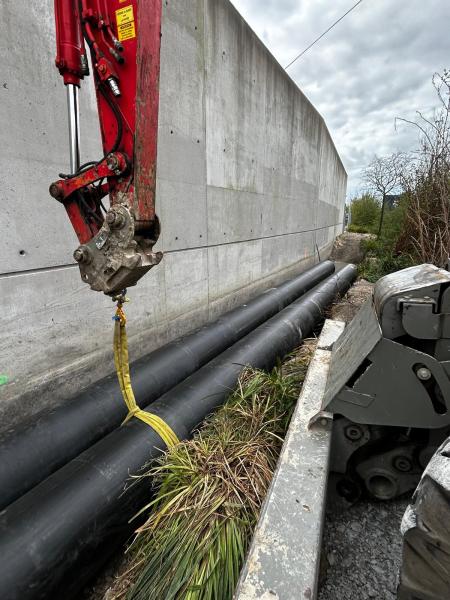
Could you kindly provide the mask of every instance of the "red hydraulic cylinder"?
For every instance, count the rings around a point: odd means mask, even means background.
[[[55,0],[54,6],[55,10],[56,38],[57,54],[55,63],[58,69],[63,78],[66,85],[70,84],[78,86],[85,73],[86,57],[82,35],[80,18],[77,0]]]

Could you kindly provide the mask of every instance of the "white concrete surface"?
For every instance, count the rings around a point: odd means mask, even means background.
[[[162,40],[161,103],[158,149],[158,212],[162,221],[162,235],[158,247],[165,252],[165,260],[130,291],[129,321],[131,354],[133,358],[202,323],[268,286],[317,262],[316,244],[323,259],[329,252],[335,235],[342,230],[346,175],[323,120],[227,0],[173,0],[164,4]],[[53,0],[2,0],[0,7],[2,68],[0,72],[0,303],[2,326],[0,342],[0,412],[11,422],[65,397],[111,370],[111,301],[83,285],[71,257],[77,242],[64,211],[48,194],[48,184],[68,168],[65,91],[54,64]],[[82,85],[82,161],[100,156],[99,136],[92,80]]]

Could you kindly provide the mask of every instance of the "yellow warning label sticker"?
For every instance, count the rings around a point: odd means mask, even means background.
[[[128,22],[118,25],[118,38],[120,42],[125,41],[136,37],[135,25],[134,21],[130,21],[132,22]]]
[[[134,21],[133,5],[129,5],[129,6],[116,10],[116,18],[117,24],[118,26],[129,22]]]
[[[116,17],[118,36],[119,41],[123,41],[135,38],[136,34],[134,18],[133,5],[128,6],[123,8],[116,11]]]

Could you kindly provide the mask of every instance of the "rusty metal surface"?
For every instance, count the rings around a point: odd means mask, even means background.
[[[146,239],[135,235],[134,220],[129,209],[124,205],[113,206],[106,214],[104,223],[98,233],[87,243],[82,245],[75,251],[74,258],[79,264],[82,280],[89,284],[91,289],[111,295],[136,284],[139,279],[149,270],[160,262],[162,258],[162,252],[152,252],[154,240]]]
[[[327,320],[323,329],[283,446],[276,472],[263,509],[235,596],[235,600],[266,600],[311,599],[316,598],[328,471],[331,430],[326,428],[308,429],[310,418],[319,410],[326,384],[331,346],[343,331],[345,323]]]

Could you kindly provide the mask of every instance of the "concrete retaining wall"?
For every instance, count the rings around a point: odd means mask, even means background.
[[[165,252],[164,262],[150,272],[130,293],[133,302],[128,307],[131,353],[134,358],[210,319],[261,290],[317,262],[316,245],[323,259],[328,254],[335,236],[342,230],[346,174],[323,120],[227,0],[173,0],[164,4],[158,170],[158,211],[164,229],[157,247]],[[67,171],[68,157],[65,94],[62,82],[53,64],[54,52],[53,0],[3,0],[0,4],[2,70],[0,84],[0,296],[2,331],[0,338],[0,409],[9,423],[59,400],[111,370],[112,303],[108,298],[93,292],[82,283],[71,256],[77,242],[62,207],[48,196],[48,186],[60,171]],[[83,162],[101,155],[92,80],[82,86],[82,134]]]

